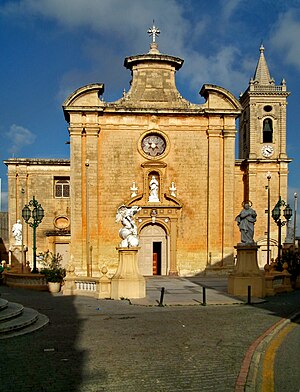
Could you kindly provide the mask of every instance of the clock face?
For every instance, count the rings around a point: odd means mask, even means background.
[[[142,148],[144,153],[152,157],[157,157],[163,154],[166,148],[166,143],[162,136],[161,136],[157,134],[151,134],[143,138],[142,143]]]
[[[263,146],[262,149],[262,155],[265,157],[271,157],[273,155],[274,151],[273,147],[269,145],[265,145],[267,146]]]

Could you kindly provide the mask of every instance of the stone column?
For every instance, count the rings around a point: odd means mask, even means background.
[[[223,153],[222,128],[218,118],[212,118],[210,121],[209,127],[207,131],[208,139],[208,162],[207,185],[208,186],[207,193],[208,194],[207,205],[207,257],[210,253],[212,264],[221,260],[222,258],[223,230]]]
[[[231,123],[225,124],[226,128],[223,132],[224,138],[224,169],[223,183],[224,181],[223,190],[223,240],[222,249],[223,265],[233,265],[232,245],[234,244],[234,227],[232,223],[234,216],[234,200],[235,168],[235,137],[236,133],[234,119],[230,119]]]
[[[171,218],[170,221],[170,264],[169,275],[174,276],[178,276],[177,263],[177,219]]]
[[[82,190],[84,188],[82,174],[85,173],[85,161],[82,162],[83,158],[82,153],[82,131],[83,129],[82,124],[76,123],[70,125],[69,130],[71,143],[70,148],[70,180],[71,184],[70,191],[71,215],[71,230],[70,257],[74,262],[76,270],[79,274],[85,274],[85,267],[83,259],[84,259],[83,251],[85,250],[84,236],[86,228],[86,224],[82,217],[85,205],[83,199],[85,195]]]

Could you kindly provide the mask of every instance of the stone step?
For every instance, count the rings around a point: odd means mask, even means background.
[[[21,329],[29,325],[34,323],[38,318],[38,313],[36,310],[29,308],[24,308],[22,313],[21,315],[17,317],[0,323],[0,334],[6,333],[15,330]]]
[[[0,330],[1,328],[1,323],[3,323],[3,322],[16,317],[22,314],[24,308],[23,305],[16,303],[6,301],[8,302],[7,307],[0,309]]]
[[[0,312],[3,308],[4,310],[8,305],[8,301],[4,299],[0,298]]]
[[[8,338],[9,337],[21,335],[32,332],[46,325],[49,321],[48,317],[45,316],[39,313],[35,310],[30,308],[23,308],[21,313],[15,317],[1,322],[0,325],[0,339]]]
[[[14,337],[31,333],[45,326],[49,323],[49,321],[48,317],[40,313],[39,312],[37,318],[35,322],[24,327],[20,329],[17,329],[11,330],[5,333],[1,333],[1,329],[0,332],[0,340],[3,339],[12,338]]]

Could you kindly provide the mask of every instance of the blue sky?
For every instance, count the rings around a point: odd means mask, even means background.
[[[294,159],[290,166],[289,187],[289,200],[293,206],[293,194],[300,191],[299,171],[300,167],[299,144],[300,60],[300,0],[114,0],[2,0],[0,4],[1,90],[0,132],[1,136],[0,153],[1,160],[12,157],[69,158],[68,133],[61,106],[71,92],[88,83],[101,82],[105,84],[104,100],[113,102],[122,95],[123,89],[129,90],[130,72],[123,67],[124,57],[148,52],[150,40],[147,31],[154,19],[161,32],[158,40],[160,52],[180,57],[185,60],[183,67],[177,74],[177,86],[183,96],[193,102],[202,102],[198,92],[204,83],[216,84],[226,88],[237,96],[248,87],[249,80],[253,75],[258,58],[261,41],[265,47],[265,54],[271,75],[278,85],[284,77],[291,95],[288,99],[287,143],[288,155]],[[2,210],[7,210],[7,181],[6,166],[0,163],[0,176],[2,180]]]

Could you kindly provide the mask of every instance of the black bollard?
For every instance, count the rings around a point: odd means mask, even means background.
[[[165,289],[163,286],[161,289],[161,294],[159,304],[158,306],[163,306],[163,301],[164,297]]]
[[[249,284],[248,289],[248,297],[247,304],[251,304],[251,287]]]
[[[202,292],[203,296],[201,297],[203,297],[202,304],[204,306],[206,306],[206,287],[203,286],[202,288]]]

